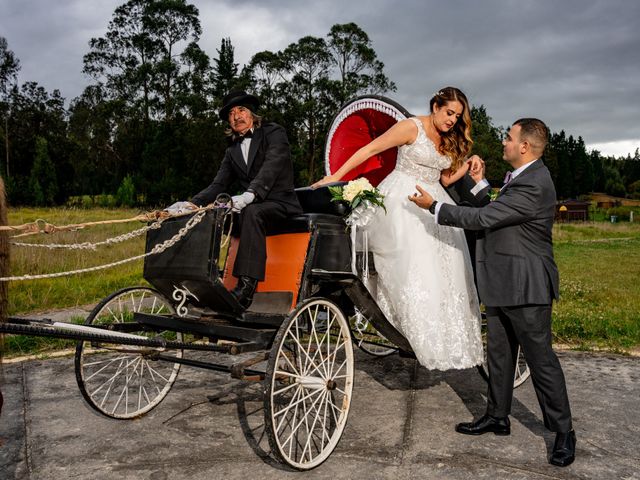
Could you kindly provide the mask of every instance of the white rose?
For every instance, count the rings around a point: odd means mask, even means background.
[[[357,186],[354,182],[350,182],[344,187],[343,192],[343,198],[347,201],[352,202],[355,197],[359,192],[358,184]]]
[[[364,191],[370,191],[374,189],[370,182],[366,178],[362,177],[351,181],[344,187],[343,192],[343,198],[351,203],[355,197],[359,194]]]
[[[360,187],[360,191],[372,191],[374,188],[366,177],[362,177],[356,180],[356,181]]]

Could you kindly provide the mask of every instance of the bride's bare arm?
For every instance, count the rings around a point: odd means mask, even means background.
[[[464,162],[456,171],[455,173],[452,173],[450,168],[446,169],[441,172],[441,183],[446,187],[454,183],[460,179],[466,174],[469,169],[469,162]]]
[[[417,137],[417,126],[412,120],[403,120],[392,127],[382,135],[361,148],[348,159],[334,174],[326,176],[317,182],[311,185],[314,189],[325,184],[335,182],[341,180],[345,175],[371,157],[392,147],[396,147],[410,143]]]

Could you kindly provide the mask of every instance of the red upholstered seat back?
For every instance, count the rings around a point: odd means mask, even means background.
[[[327,139],[325,147],[325,170],[327,174],[334,173],[360,148],[381,135],[397,122],[412,116],[409,112],[397,103],[387,98],[379,96],[364,96],[352,100],[343,106],[341,110],[334,118]],[[372,157],[346,175],[343,180],[349,180],[360,177],[365,177],[376,187],[395,167],[397,152],[397,148],[393,148]]]

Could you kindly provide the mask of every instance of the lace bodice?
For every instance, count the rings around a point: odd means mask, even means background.
[[[450,167],[451,161],[449,157],[442,155],[437,151],[433,142],[425,133],[422,122],[417,117],[411,117],[410,120],[414,121],[418,129],[418,134],[415,141],[411,144],[405,145],[399,147],[396,165],[396,169],[422,180],[427,183],[434,183],[439,182],[441,171]]]

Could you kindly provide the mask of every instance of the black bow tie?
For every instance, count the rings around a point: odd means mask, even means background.
[[[252,138],[253,136],[253,132],[252,130],[248,130],[244,135],[239,136],[238,140],[236,141],[241,142],[246,138]]]

